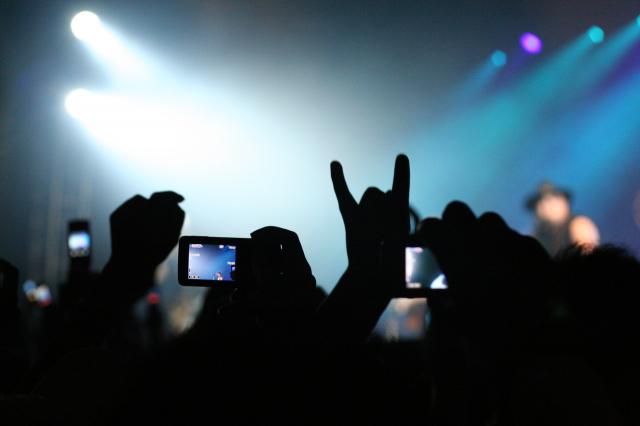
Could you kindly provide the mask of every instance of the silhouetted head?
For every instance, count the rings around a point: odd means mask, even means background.
[[[533,212],[538,219],[553,223],[561,223],[567,220],[571,213],[571,194],[567,191],[559,188],[548,182],[540,184],[536,192],[529,197],[526,202],[527,209]]]
[[[558,265],[564,285],[564,297],[570,312],[578,322],[585,335],[595,345],[605,345],[608,352],[622,350],[636,341],[640,336],[640,317],[637,312],[640,301],[640,262],[624,248],[606,245],[587,253],[575,246],[568,249],[558,257]]]

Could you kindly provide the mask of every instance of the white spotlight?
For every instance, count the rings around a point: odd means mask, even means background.
[[[82,11],[74,16],[70,23],[71,30],[75,37],[83,41],[89,41],[99,35],[102,30],[102,25],[99,17],[95,13],[88,11]]]
[[[142,61],[137,57],[127,44],[122,42],[121,38],[107,25],[103,24],[100,19],[95,13],[88,11],[82,11],[74,16],[71,22],[70,27],[75,37],[82,41],[97,58],[113,68],[114,71],[128,75],[129,77],[140,74],[145,68]]]
[[[92,100],[93,96],[92,93],[85,89],[75,89],[66,96],[65,103],[65,107],[68,113],[73,117],[77,119],[81,119],[85,117],[91,107]]]

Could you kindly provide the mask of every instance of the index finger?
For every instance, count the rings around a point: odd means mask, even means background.
[[[408,156],[401,154],[396,157],[394,172],[394,177],[393,181],[392,192],[396,201],[408,204],[410,183],[410,168]]]
[[[350,216],[357,206],[357,203],[350,192],[344,176],[344,173],[341,164],[337,161],[333,161],[331,164],[331,176],[333,185],[340,211],[343,217]]]

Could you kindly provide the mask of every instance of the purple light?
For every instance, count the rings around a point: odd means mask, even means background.
[[[521,46],[527,53],[532,54],[539,54],[542,50],[542,42],[539,37],[534,34],[530,33],[526,33],[521,36],[520,41]]]

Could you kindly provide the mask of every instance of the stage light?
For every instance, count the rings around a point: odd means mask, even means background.
[[[102,31],[102,25],[99,17],[95,13],[88,11],[82,11],[73,17],[70,24],[71,30],[75,37],[83,41],[89,41],[98,37]]]
[[[84,89],[75,89],[66,96],[65,101],[65,107],[68,113],[73,117],[77,119],[81,119],[86,116],[89,111],[91,107],[93,95],[88,90]]]
[[[491,56],[491,62],[497,67],[501,67],[507,64],[507,55],[504,51],[500,50],[496,50]]]
[[[640,15],[638,15],[637,19],[636,17],[636,22],[639,27],[640,27]]]
[[[124,41],[123,38],[108,25],[103,24],[99,17],[95,13],[88,11],[84,11],[75,15],[71,21],[70,27],[75,37],[82,41],[94,56],[110,68],[110,70],[122,76],[126,75],[127,77],[144,76],[146,68],[144,61],[136,51],[132,49],[130,43]]]
[[[527,32],[521,36],[520,41],[521,47],[529,54],[539,54],[542,50],[542,41],[537,35]]]
[[[495,50],[492,54],[487,57],[479,66],[475,67],[454,90],[451,94],[452,106],[454,108],[464,107],[480,99],[481,95],[489,88],[492,82],[499,75],[500,71],[507,63],[507,54],[501,50]]]
[[[588,35],[591,41],[596,44],[603,42],[605,35],[604,31],[598,26],[592,26],[588,31]]]

